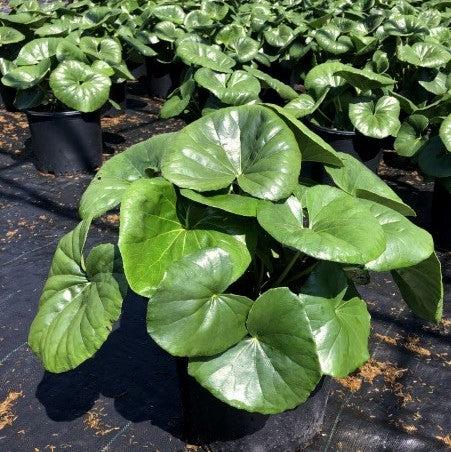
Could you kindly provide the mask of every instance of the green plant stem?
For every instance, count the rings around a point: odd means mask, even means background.
[[[285,278],[296,262],[301,255],[302,253],[301,251],[297,251],[296,253],[287,265],[277,280],[274,285],[276,287],[280,285],[280,284]]]

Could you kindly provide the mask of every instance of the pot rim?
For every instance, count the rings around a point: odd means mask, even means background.
[[[56,117],[77,116],[93,114],[97,114],[98,112],[99,111],[89,112],[85,113],[80,111],[72,110],[61,112],[42,111],[30,110],[26,109],[25,112],[27,115],[39,117],[39,116],[44,117]]]
[[[318,125],[310,121],[308,121],[308,125],[313,129],[315,129],[321,132],[327,133],[332,135],[343,136],[347,136],[351,137],[356,136],[356,132],[355,131],[334,129]]]

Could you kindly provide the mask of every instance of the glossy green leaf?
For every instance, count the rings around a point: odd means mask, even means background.
[[[44,60],[46,60],[55,55],[57,50],[58,45],[60,42],[60,38],[39,38],[26,43],[21,49],[15,62],[18,65],[34,65],[39,63]]]
[[[163,105],[160,111],[160,116],[165,119],[175,117],[183,113],[188,107],[190,103],[196,87],[195,83],[191,75],[184,80],[184,81],[169,97]]]
[[[232,42],[230,47],[234,50],[237,60],[242,63],[248,62],[256,58],[259,52],[260,48],[260,44],[255,40],[247,36],[239,38]]]
[[[339,152],[338,154],[342,162],[342,167],[338,168],[326,167],[327,172],[337,186],[346,192],[354,196],[379,203],[399,212],[404,215],[411,215],[415,216],[414,210],[402,201],[394,191],[373,172],[362,163],[351,155]]]
[[[157,5],[153,10],[153,15],[162,21],[169,21],[179,25],[182,24],[185,18],[185,14],[183,10],[180,6],[176,5]]]
[[[43,79],[50,69],[50,60],[47,59],[42,61],[35,65],[15,67],[7,72],[2,78],[1,80],[4,85],[22,90],[30,88],[38,84]]]
[[[173,141],[173,151],[167,155],[163,162],[162,171],[165,178],[182,188],[188,188],[198,191],[209,191],[224,188],[236,181],[243,191],[259,198],[277,200],[289,195],[297,183],[300,170],[301,156],[295,138],[290,130],[278,116],[267,108],[257,105],[226,108],[206,116],[185,127]]]
[[[108,38],[82,37],[80,41],[80,50],[89,55],[100,60],[102,60],[110,64],[118,64],[122,62],[122,52],[121,45],[116,41],[114,39]]]
[[[398,100],[391,96],[384,96],[375,101],[366,97],[361,97],[350,103],[349,108],[349,117],[355,128],[365,135],[374,138],[382,139],[391,135],[395,137],[400,127],[399,117],[400,111],[400,105]]]
[[[404,45],[399,46],[397,50],[397,55],[400,61],[402,61],[418,67],[436,68],[445,66],[451,59],[451,54],[449,50],[442,46],[435,44],[423,42],[415,42],[412,46]]]
[[[392,275],[405,301],[411,310],[417,315],[427,321],[439,322],[442,316],[443,306],[443,286],[440,262],[434,252],[426,260],[412,267],[402,269],[394,270]]]
[[[114,322],[118,319],[125,290],[121,273],[120,259],[113,244],[104,244],[94,247],[85,261],[83,257],[83,250],[91,220],[85,220],[72,231],[64,236],[59,243],[52,262],[51,268],[40,299],[38,312],[31,326],[28,341],[32,350],[40,359],[47,370],[54,373],[64,372],[74,368],[93,356],[107,338]]]
[[[345,84],[345,79],[335,74],[343,69],[343,64],[337,61],[331,61],[316,66],[307,73],[304,83],[306,90],[314,93],[316,98],[318,98],[323,94],[325,90],[338,87]]]
[[[215,42],[218,44],[223,44],[227,46],[230,46],[239,39],[246,36],[246,29],[241,25],[237,23],[232,23],[226,25],[219,30],[215,37]]]
[[[231,74],[227,74],[215,72],[207,68],[201,68],[195,72],[194,79],[198,84],[212,93],[223,103],[229,105],[243,105],[257,99],[261,88],[258,80],[254,77],[245,71],[239,70],[235,71]]]
[[[25,39],[25,37],[22,33],[15,29],[10,27],[4,26],[0,26],[0,47],[6,45],[15,43],[20,42]]]
[[[188,371],[196,380],[216,397],[234,407],[264,414],[278,413],[295,407],[306,400],[320,379],[321,373],[319,364],[304,308],[298,297],[285,288],[276,288],[268,291],[259,297],[252,306],[247,321],[247,328],[250,335],[222,354],[209,358],[195,358],[190,360]]]
[[[258,199],[248,196],[233,194],[225,194],[214,192],[207,195],[198,193],[187,189],[182,189],[180,192],[184,197],[201,204],[219,209],[237,215],[249,217],[255,217],[260,203]]]
[[[270,45],[274,47],[278,47],[282,48],[288,45],[294,38],[296,36],[294,30],[285,24],[282,23],[275,27],[271,27],[266,29],[263,34],[266,40]]]
[[[75,60],[80,61],[84,63],[88,63],[88,60],[85,54],[78,45],[76,45],[68,40],[69,39],[65,39],[60,41],[57,47],[56,53],[57,59],[61,62],[67,60]]]
[[[111,83],[110,78],[102,74],[95,71],[89,66],[81,62],[70,60],[62,62],[50,75],[50,86],[54,94],[62,103],[75,110],[85,112],[92,112],[98,110],[108,100]]]
[[[257,218],[259,223],[271,236],[284,245],[289,246],[313,257],[320,259],[343,263],[364,264],[375,259],[384,251],[386,244],[384,233],[382,228],[364,203],[336,188],[323,185],[318,185],[305,190],[302,201],[292,195],[284,204],[276,204],[268,203],[258,211]],[[308,215],[304,217],[303,208],[307,209]]]
[[[316,31],[314,37],[320,47],[326,52],[336,55],[340,55],[348,52],[353,49],[353,44],[350,36],[342,35],[339,29],[333,25],[327,25]]]
[[[233,274],[233,263],[228,253],[220,248],[209,248],[187,255],[170,266],[162,282],[155,293],[150,299],[147,317],[147,329],[152,338],[164,349],[174,356],[208,356],[223,352],[244,338],[247,334],[246,323],[248,313],[253,301],[244,296],[224,293],[237,276]]]
[[[195,65],[211,69],[215,71],[228,73],[232,71],[233,66],[235,66],[235,61],[219,50],[215,47],[192,41],[183,41],[177,46],[176,53],[187,65]]]
[[[425,143],[427,140],[426,136],[429,123],[428,119],[422,115],[410,115],[401,125],[394,143],[394,148],[399,155],[410,157],[416,154]]]
[[[387,271],[400,268],[413,266],[426,259],[430,256],[434,249],[433,239],[429,233],[410,222],[409,220],[399,213],[387,207],[373,202],[369,202],[369,208],[371,212],[381,225],[385,235],[386,243],[386,247],[383,253],[376,259],[366,264],[367,269],[375,271]]]
[[[296,139],[303,161],[310,161],[323,163],[329,165],[338,166],[342,166],[341,160],[337,152],[326,142],[288,112],[287,109],[271,104],[265,104],[278,114],[282,118],[293,133]]]
[[[354,287],[350,285],[345,274],[339,265],[329,262],[319,262],[302,288],[299,297],[303,303],[316,346],[322,373],[336,377],[344,377],[353,371],[369,359],[368,340],[370,329],[370,315],[367,310],[365,302],[359,297]]]
[[[133,182],[139,179],[152,177],[160,172],[160,162],[163,155],[169,150],[176,133],[167,133],[165,134],[157,135],[134,145],[122,152],[114,156],[104,163],[83,194],[80,203],[79,211],[81,218],[98,217],[119,205],[126,190]]]
[[[199,250],[218,246],[231,255],[234,278],[239,277],[250,264],[250,255],[246,246],[244,233],[227,219],[227,215],[223,212],[197,205],[184,199],[178,199],[173,185],[161,178],[136,180],[126,191],[122,199],[119,244],[124,263],[125,274],[132,289],[141,295],[148,296],[156,289],[171,264],[184,256]]]
[[[386,87],[392,87],[397,82],[388,76],[378,74],[368,69],[358,69],[348,65],[343,65],[342,69],[335,73],[344,79],[353,86],[363,91]]]
[[[46,95],[46,91],[39,86],[34,86],[25,90],[21,89],[17,91],[15,100],[14,101],[14,106],[19,110],[25,110],[37,107],[37,106],[41,105],[44,100]]]
[[[444,120],[441,125],[440,128],[439,133],[440,137],[448,152],[451,152],[451,114],[449,114]]]
[[[294,117],[298,119],[313,114],[324,100],[328,92],[326,89],[319,99],[315,101],[310,95],[306,94],[302,94],[297,98],[291,101],[283,107],[284,109]]]
[[[451,74],[446,74],[442,72],[438,72],[434,79],[430,80],[419,80],[419,84],[428,91],[438,96],[441,96],[447,93],[451,88]]]
[[[259,70],[254,68],[247,67],[246,70],[252,75],[258,79],[262,81],[269,87],[278,93],[281,98],[285,100],[290,101],[297,98],[299,95],[294,89],[280,81]]]
[[[197,30],[201,30],[205,28],[211,28],[214,24],[213,20],[207,13],[200,10],[193,10],[186,15],[184,21],[184,25],[186,29],[190,32]]]

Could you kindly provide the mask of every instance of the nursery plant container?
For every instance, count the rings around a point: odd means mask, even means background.
[[[343,152],[349,154],[358,159],[363,163],[371,170],[376,173],[382,157],[382,145],[381,140],[369,137],[354,131],[343,131],[324,127],[311,123],[308,125],[312,130],[329,144],[337,151]]]
[[[14,102],[16,94],[16,93],[15,89],[5,86],[0,83],[0,108],[4,108],[8,111],[14,112],[18,110],[14,107]]]
[[[110,98],[117,104],[122,108],[120,110],[116,109],[112,104],[107,103],[103,113],[106,116],[112,116],[116,114],[122,110],[126,108],[127,98],[127,90],[126,81],[121,83],[113,83],[110,90]]]
[[[31,148],[33,153],[35,166],[40,171],[57,175],[92,172],[102,164],[102,136],[99,112],[83,113],[76,111],[55,112],[35,111],[26,111],[27,117],[31,134]]]
[[[203,446],[209,451],[220,452],[251,452],[290,451],[301,450],[308,445],[321,430],[326,406],[330,390],[330,378],[323,378],[308,400],[295,409],[278,414],[265,415],[258,413],[252,413],[234,408],[217,399],[195,381],[187,372],[187,360],[179,358],[177,364],[181,388],[186,439],[188,443]]]
[[[432,205],[432,233],[434,237],[434,241],[437,247],[445,251],[451,251],[451,215],[448,214],[451,212],[451,194],[448,190],[447,187],[438,180],[435,180]]]
[[[182,68],[180,64],[172,63],[163,63],[154,58],[147,57],[145,61],[147,73],[147,86],[149,97],[166,98],[179,84]]]

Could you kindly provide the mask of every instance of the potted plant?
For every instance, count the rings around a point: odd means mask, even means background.
[[[202,397],[192,406],[188,392],[184,408],[200,417],[191,416],[191,441],[207,443],[214,449],[219,443],[207,435],[227,424],[235,437],[234,442],[221,441],[221,448],[247,449],[261,447],[284,450],[301,447],[319,430],[327,396],[327,384],[314,393],[325,375],[345,377],[368,359],[369,312],[353,284],[350,268],[365,271],[391,271],[405,300],[414,313],[431,322],[441,319],[443,296],[440,267],[431,236],[404,217],[414,213],[389,187],[354,157],[336,151],[280,107],[247,105],[222,109],[201,118],[176,133],[155,136],[110,159],[96,175],[81,200],[80,211],[83,221],[59,242],[30,332],[29,344],[49,372],[66,372],[93,356],[107,338],[120,314],[126,283],[138,294],[149,299],[146,325],[150,335],[167,353],[188,360],[187,373],[205,389]],[[91,220],[120,205],[120,223],[118,249],[112,244],[97,245],[85,259],[83,251]],[[308,160],[323,163],[336,185],[305,184],[299,180],[301,165]],[[276,435],[270,426],[283,428],[283,435]]]
[[[309,126],[337,150],[348,153],[361,160],[367,167],[376,172],[381,156],[382,151],[381,140],[390,136],[396,136],[400,125],[399,119],[400,109],[399,101],[395,97],[388,95],[387,90],[394,87],[395,81],[387,76],[375,73],[369,69],[358,69],[337,61],[328,61],[315,67],[306,74],[303,84],[304,93],[286,105],[285,109],[298,118],[309,117]]]
[[[38,170],[59,174],[82,171],[92,171],[102,163],[102,139],[100,123],[100,111],[109,99],[112,80],[117,77],[132,78],[122,60],[121,46],[115,39],[72,35],[65,38],[59,37],[38,38],[28,42],[22,47],[14,61],[4,62],[5,71],[1,81],[4,85],[17,90],[15,105],[18,109],[26,111],[32,138],[32,148]]]

